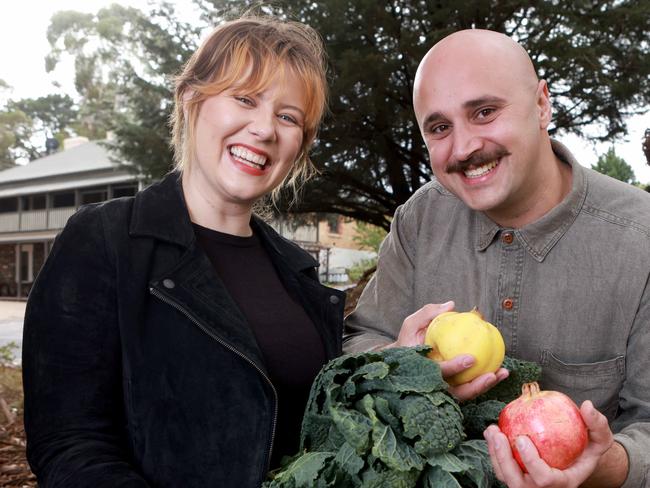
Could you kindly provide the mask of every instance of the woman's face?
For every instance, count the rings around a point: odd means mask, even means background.
[[[195,156],[186,169],[183,181],[185,192],[199,192],[199,196],[215,208],[234,204],[248,209],[261,197],[269,193],[281,183],[289,172],[297,157],[303,141],[303,128],[305,121],[305,89],[300,79],[288,71],[285,77],[277,77],[261,94],[227,90],[204,100],[198,115],[195,128]]]

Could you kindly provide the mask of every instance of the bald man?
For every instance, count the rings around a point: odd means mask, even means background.
[[[421,344],[429,321],[443,311],[477,308],[503,333],[507,355],[540,363],[543,368],[541,388],[566,392],[578,403],[591,435],[587,450],[573,466],[562,472],[547,467],[526,437],[517,441],[529,474],[524,474],[515,462],[506,439],[495,425],[485,432],[495,472],[510,487],[538,486],[571,487],[579,486],[630,487],[650,486],[650,323],[650,194],[582,167],[565,147],[548,136],[552,112],[547,83],[538,79],[529,56],[521,46],[503,34],[482,30],[465,30],[450,35],[434,46],[423,59],[416,74],[413,101],[415,114],[429,154],[434,177],[396,211],[391,230],[380,249],[377,272],[362,294],[356,310],[348,317],[344,349],[348,352]],[[508,376],[502,369],[450,389],[460,400],[472,398]],[[446,377],[470,366],[475,358],[461,356],[440,364]]]

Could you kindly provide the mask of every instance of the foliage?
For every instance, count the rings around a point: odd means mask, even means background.
[[[313,384],[302,425],[300,453],[287,461],[265,484],[266,488],[294,488],[318,486],[356,487],[383,486],[424,487],[460,486],[490,487],[496,483],[490,463],[486,445],[478,426],[497,415],[505,403],[494,400],[484,403],[473,402],[471,407],[460,406],[449,394],[437,363],[427,358],[428,346],[415,348],[395,348],[382,351],[347,355],[336,359],[324,366]]]
[[[15,350],[19,348],[18,343],[11,341],[6,344],[0,346],[0,366],[8,366],[12,364],[15,358]]]
[[[46,138],[56,138],[60,146],[64,138],[78,132],[79,110],[70,96],[66,95],[51,94],[37,98],[27,98],[18,100],[8,99],[0,110],[0,168],[10,167],[20,160],[34,160],[46,154]],[[0,80],[0,89],[6,89],[10,88],[4,81]]]
[[[66,53],[75,57],[75,86],[81,97],[80,108],[81,127],[79,132],[92,138],[100,138],[110,129],[117,135],[110,147],[116,150],[121,160],[133,162],[133,166],[128,167],[150,179],[162,176],[171,168],[172,160],[169,144],[170,136],[167,124],[172,105],[172,77],[195,49],[201,29],[179,21],[172,5],[162,1],[147,13],[134,8],[113,4],[94,15],[70,11],[59,12],[52,17],[48,33],[48,39],[52,48],[46,64],[51,71]]]
[[[377,252],[387,233],[386,229],[361,221],[356,223],[356,234],[353,238],[353,241],[358,244],[361,249],[365,249]]]
[[[268,10],[307,22],[323,35],[330,59],[331,107],[312,158],[323,172],[306,190],[297,212],[338,213],[388,229],[393,211],[429,179],[428,158],[411,109],[413,78],[419,61],[431,45],[454,30],[473,27],[495,29],[517,39],[528,50],[541,76],[549,82],[555,108],[554,124],[550,133],[579,132],[596,123],[601,131],[592,137],[601,142],[625,134],[624,118],[650,103],[650,3],[643,0],[530,1],[474,2],[407,0],[278,0]],[[53,17],[48,37],[53,47],[50,67],[66,52],[76,58],[78,85],[87,116],[116,129],[119,154],[150,178],[162,175],[172,162],[166,121],[171,107],[171,84],[168,77],[176,72],[195,47],[200,28],[178,21],[172,7],[164,3],[147,13],[114,5],[93,15],[65,11]],[[197,0],[207,26],[219,23],[228,9],[241,10],[258,1]]]
[[[351,282],[358,282],[363,275],[367,271],[371,269],[376,268],[377,262],[377,257],[369,259],[364,259],[356,263],[347,269],[347,274]]]
[[[32,135],[32,121],[25,113],[19,110],[4,109],[0,111],[0,169],[7,168],[13,166],[19,157],[29,157],[33,155],[29,141]]]
[[[496,385],[491,389],[476,399],[478,403],[488,400],[498,400],[507,403],[517,398],[521,395],[521,388],[523,384],[538,381],[541,377],[541,367],[536,363],[505,356],[502,367],[508,370],[510,374],[507,378]]]
[[[592,169],[616,179],[631,184],[636,184],[636,178],[632,167],[622,158],[616,155],[615,149],[611,147],[606,154],[600,156],[596,164],[592,165]]]
[[[650,129],[646,129],[644,136],[643,144],[642,145],[644,154],[648,165],[650,165]]]

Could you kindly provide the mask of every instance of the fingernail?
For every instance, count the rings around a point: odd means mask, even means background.
[[[527,449],[527,444],[523,438],[519,437],[516,440],[516,446],[519,452],[522,453]]]
[[[474,358],[471,356],[464,356],[462,360],[462,365],[467,368],[468,367],[472,366],[474,362]]]
[[[496,384],[496,379],[492,377],[489,377],[484,383],[484,388],[486,389],[490,388]]]
[[[449,301],[448,301],[442,304],[442,306],[447,306],[453,304],[453,301],[451,300]]]

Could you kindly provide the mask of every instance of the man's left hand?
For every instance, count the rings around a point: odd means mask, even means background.
[[[589,432],[589,443],[583,452],[571,466],[564,470],[560,470],[550,467],[540,458],[537,450],[531,440],[525,436],[520,436],[516,441],[517,449],[528,473],[524,473],[513,456],[508,439],[499,429],[496,425],[489,426],[483,434],[486,439],[491,460],[497,478],[511,488],[574,488],[580,486],[595,470],[602,456],[613,445],[613,435],[607,421],[606,417],[596,410],[590,401],[585,401],[580,408],[581,413]]]

